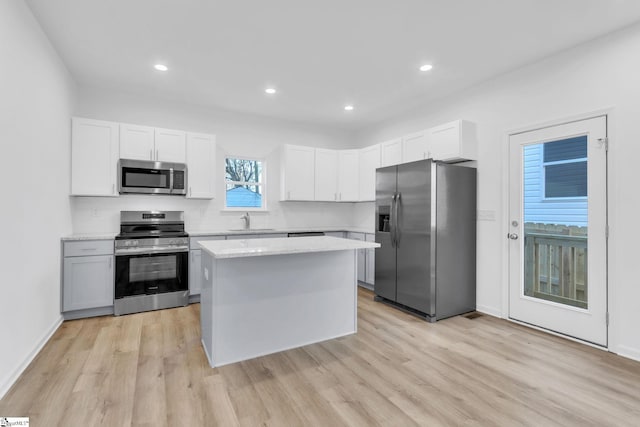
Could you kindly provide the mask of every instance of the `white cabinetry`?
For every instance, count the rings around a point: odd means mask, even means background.
[[[374,285],[375,279],[375,248],[369,248],[364,250],[366,251],[365,258],[365,278],[364,282],[371,285]],[[375,234],[366,234],[365,240],[368,242],[375,242]]]
[[[155,161],[167,162],[186,163],[186,133],[182,131],[155,128]]]
[[[198,241],[213,240],[225,240],[225,236],[202,236],[200,237],[191,237],[190,240],[189,267],[189,290],[190,296],[200,296],[202,284],[201,269],[201,251],[200,247],[197,243]],[[195,298],[196,302],[199,298]]]
[[[338,200],[338,151],[329,149],[315,149],[315,177],[314,181],[315,195],[314,197],[316,201],[334,201]]]
[[[311,147],[289,145],[285,145],[282,152],[281,179],[281,201],[310,201],[314,200],[315,149]]]
[[[403,139],[399,138],[391,140],[387,141],[380,144],[381,150],[381,165],[382,167],[394,165],[402,163],[402,140]]]
[[[188,133],[187,138],[186,155],[187,171],[188,175],[187,180],[188,189],[187,194],[187,198],[211,199],[215,197],[216,169],[216,143],[214,135]]]
[[[359,151],[359,201],[375,201],[376,179],[376,169],[381,166],[381,154],[380,145],[378,144],[364,148]]]
[[[112,313],[114,296],[114,267],[113,240],[101,240],[97,241],[85,241],[63,242],[63,275],[62,298],[62,312],[66,313],[85,309],[85,314],[65,315],[65,318],[86,317],[91,315]],[[91,312],[92,309],[99,309],[103,312]]]
[[[120,124],[120,157],[125,159],[142,160],[155,160],[154,128],[150,127],[128,124]]]
[[[117,164],[119,156],[118,143],[118,124],[109,122],[80,118],[73,118],[72,121],[71,194],[77,196],[117,196]]]
[[[430,151],[428,140],[428,131],[422,131],[403,136],[402,141],[402,162],[404,163],[426,159],[430,157],[429,151]]]
[[[365,282],[366,266],[366,249],[357,249],[357,280],[360,282]],[[363,241],[365,241],[365,233],[348,232],[348,239]]]
[[[449,161],[472,160],[477,160],[477,142],[475,136],[475,127],[473,123],[463,120],[458,120],[438,126],[429,129],[429,135],[431,156],[434,160]]]
[[[359,185],[358,181],[359,177],[359,150],[338,150],[338,201],[359,201]]]
[[[120,157],[125,159],[146,160],[169,162],[185,163],[186,157],[186,133],[182,131],[164,129],[128,124],[120,124]]]

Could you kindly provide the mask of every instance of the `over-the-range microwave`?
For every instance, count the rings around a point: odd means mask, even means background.
[[[185,164],[179,163],[159,162],[139,160],[120,159],[118,166],[118,185],[120,194],[153,194],[176,195],[186,195],[186,182],[187,168]]]

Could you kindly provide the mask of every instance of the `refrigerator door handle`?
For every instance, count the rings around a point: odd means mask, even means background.
[[[392,249],[396,247],[395,242],[395,213],[394,213],[396,201],[396,194],[394,193],[392,197],[391,205],[390,210],[390,219],[389,223],[390,227],[390,233]]]
[[[397,193],[396,195],[395,206],[395,211],[394,216],[395,222],[394,226],[395,230],[395,245],[398,249],[400,241],[399,218],[399,212],[401,200],[401,193]]]

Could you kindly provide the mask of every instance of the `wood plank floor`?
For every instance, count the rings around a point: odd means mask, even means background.
[[[263,425],[272,426],[367,426],[378,425],[401,426],[528,426],[640,426],[640,363],[485,315],[472,319],[457,317],[430,324],[372,300],[371,291],[359,290],[358,334],[215,369],[209,367],[199,340],[199,305],[118,317],[103,317],[65,322],[0,403],[0,416],[28,416],[33,426],[55,425],[74,426],[165,426],[178,425],[201,426]]]

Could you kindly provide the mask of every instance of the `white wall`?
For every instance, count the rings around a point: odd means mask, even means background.
[[[0,352],[0,398],[4,394],[60,321],[60,237],[71,231],[70,203],[68,198],[70,167],[70,116],[72,112],[75,88],[68,73],[23,1],[1,1],[0,6],[0,155],[2,162],[0,174],[3,189],[0,216],[2,227],[2,244],[0,248],[0,302],[1,306],[0,339],[3,348]]]
[[[188,200],[182,197],[132,195],[115,198],[82,197],[72,199],[73,231],[77,233],[113,232],[118,230],[120,210],[144,210],[149,209],[184,210],[187,229],[191,231],[223,230],[242,227],[241,212],[222,212],[224,192],[222,181],[222,164],[224,153],[242,156],[267,158],[268,213],[253,213],[252,226],[260,228],[323,226],[350,226],[353,218],[351,204],[288,202],[279,202],[279,162],[276,150],[283,144],[292,144],[334,148],[350,147],[353,141],[353,134],[342,131],[332,131],[312,126],[172,102],[168,100],[152,99],[93,88],[80,89],[77,116],[214,134],[217,138],[220,181],[216,200]]]
[[[362,146],[459,118],[476,122],[479,142],[478,177],[478,209],[494,211],[496,221],[478,221],[478,283],[477,304],[479,309],[494,314],[507,314],[503,288],[507,257],[505,205],[507,198],[504,184],[506,163],[506,136],[510,130],[570,117],[613,106],[609,129],[611,144],[609,167],[610,258],[609,276],[611,321],[610,334],[610,349],[640,360],[640,335],[637,328],[638,303],[640,299],[640,264],[637,259],[639,235],[637,213],[640,208],[640,196],[637,187],[637,162],[640,157],[640,146],[638,142],[640,110],[640,56],[634,53],[640,51],[640,26],[636,25],[492,80],[445,100],[431,103],[404,116],[357,134],[358,144]],[[368,220],[364,211],[361,220]]]

